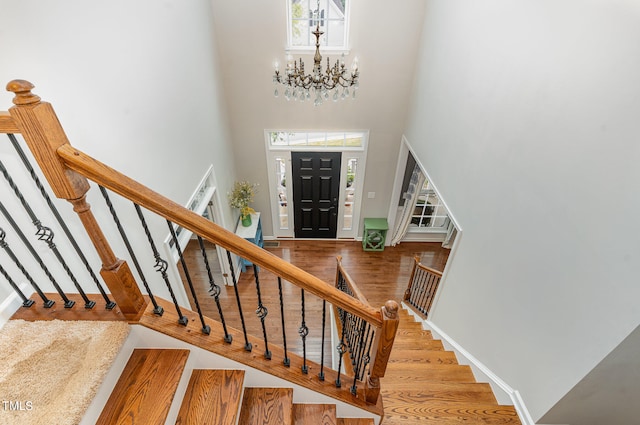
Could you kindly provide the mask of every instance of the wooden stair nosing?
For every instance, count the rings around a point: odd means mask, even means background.
[[[135,349],[129,359],[121,375],[103,409],[96,423],[98,425],[109,425],[133,420],[133,424],[140,421],[150,425],[163,425],[166,419],[189,354],[189,350],[175,349]]]
[[[197,425],[202,424],[235,425],[241,401],[244,376],[245,372],[241,370],[227,370],[193,369],[176,421],[176,425]]]
[[[305,404],[293,403],[293,425],[337,425],[336,410],[336,404]]]
[[[289,388],[257,388],[249,387],[244,389],[244,394],[238,423],[244,425],[293,425],[293,389]]]
[[[300,372],[303,362],[302,357],[292,353],[287,353],[290,363],[289,368],[283,364],[284,354],[283,348],[276,345],[269,345],[272,356],[271,360],[264,359],[263,352],[264,340],[248,335],[249,342],[253,345],[253,351],[247,352],[244,348],[244,336],[242,331],[230,327],[226,327],[233,340],[231,344],[227,344],[223,339],[224,333],[220,322],[205,316],[205,321],[211,328],[211,335],[206,335],[201,332],[199,318],[197,313],[184,309],[182,311],[189,321],[187,326],[180,325],[172,303],[157,296],[155,301],[165,309],[163,316],[158,316],[153,313],[153,306],[150,302],[138,323],[143,326],[169,336],[199,347],[212,353],[217,354],[304,387],[379,416],[384,415],[381,396],[375,405],[366,403],[364,396],[364,390],[362,384],[358,389],[357,396],[353,396],[345,386],[338,388],[332,384],[337,378],[337,372],[325,366],[324,370],[325,378],[324,382],[319,380],[317,376],[320,369],[320,365],[307,359],[308,374],[304,374]],[[353,378],[341,373],[341,382],[352,382]]]

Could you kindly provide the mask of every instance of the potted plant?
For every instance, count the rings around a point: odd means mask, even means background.
[[[247,227],[251,225],[251,214],[256,212],[253,208],[249,207],[249,203],[253,202],[254,196],[256,192],[257,184],[252,184],[246,181],[235,181],[233,189],[229,196],[230,207],[237,208],[240,210],[241,221],[243,226]]]

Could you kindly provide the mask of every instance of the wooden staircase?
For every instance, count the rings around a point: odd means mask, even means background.
[[[293,404],[293,388],[264,388],[246,387],[243,391],[244,370],[225,370],[193,369],[175,424],[184,425],[297,425],[374,425],[373,419],[353,418],[336,418],[336,405],[328,404]],[[166,421],[189,355],[189,350],[177,349],[135,349],[103,409],[97,424],[102,425],[127,424],[164,425]]]
[[[521,423],[513,406],[504,406],[498,404],[489,384],[477,383],[469,366],[459,365],[453,352],[445,351],[441,341],[433,339],[430,331],[423,330],[421,324],[417,322],[405,310],[401,310],[399,326],[385,377],[381,379],[381,384],[385,414],[382,425],[441,424],[501,424],[508,425]]]

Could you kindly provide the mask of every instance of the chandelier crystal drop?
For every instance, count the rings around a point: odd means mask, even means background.
[[[320,31],[319,4],[318,0],[318,8],[314,13],[314,17],[317,23],[314,33],[316,39],[313,72],[305,75],[304,64],[301,58],[296,62],[291,55],[287,56],[286,68],[283,75],[281,75],[278,61],[274,65],[275,70],[273,81],[275,86],[274,93],[275,98],[279,96],[280,91],[278,86],[282,84],[283,94],[286,99],[303,102],[314,97],[314,105],[318,106],[326,100],[332,99],[335,103],[340,99],[355,98],[359,84],[358,80],[359,74],[357,57],[353,62],[350,71],[345,67],[344,54],[332,67],[328,57],[326,63],[326,68],[323,73],[322,64],[322,57],[320,53],[320,36],[325,33]]]

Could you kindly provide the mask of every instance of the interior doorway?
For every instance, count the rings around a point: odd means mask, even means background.
[[[340,187],[341,152],[291,152],[293,185],[294,221],[294,234],[296,238],[335,238],[337,233],[338,213],[338,203]]]

